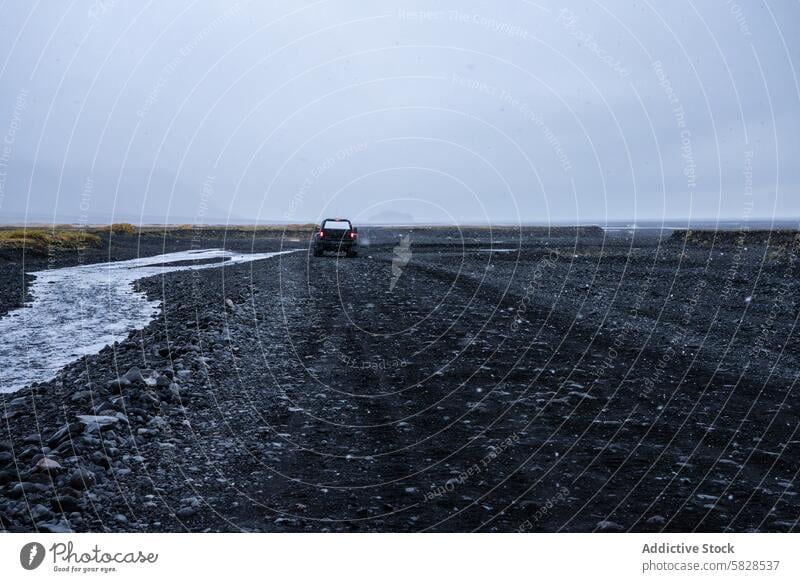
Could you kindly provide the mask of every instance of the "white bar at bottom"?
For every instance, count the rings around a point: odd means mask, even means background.
[[[548,580],[567,575],[568,579],[613,580],[680,579],[691,580],[800,580],[800,537],[794,534],[75,534],[0,534],[0,570],[3,580],[86,579],[125,580],[162,579],[166,576],[199,576],[203,579],[234,580],[264,579],[283,580],[367,581],[452,580]],[[35,569],[26,570],[21,563],[30,559],[30,544],[37,541],[44,549],[44,558]]]

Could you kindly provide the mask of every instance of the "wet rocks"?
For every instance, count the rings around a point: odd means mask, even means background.
[[[47,457],[43,457],[35,464],[35,469],[43,471],[56,471],[63,470],[62,465],[55,460],[51,458]]]
[[[596,528],[598,531],[611,532],[619,532],[624,531],[625,528],[621,525],[615,522],[607,520],[602,520],[596,524]]]
[[[121,377],[108,382],[107,387],[113,394],[123,394],[124,389],[132,385],[132,384],[127,378]]]
[[[84,428],[83,424],[79,422],[72,422],[74,423],[69,423],[63,426],[52,434],[47,441],[48,446],[51,448],[56,448],[63,442],[71,440],[76,436],[82,433]]]
[[[78,415],[77,419],[85,425],[85,432],[89,434],[113,427],[115,425],[121,421],[121,417],[106,415]]]
[[[153,370],[144,369],[134,366],[129,369],[124,375],[108,382],[106,386],[109,391],[113,394],[121,395],[144,388],[156,386],[160,380],[162,382],[166,381],[159,379],[163,376],[168,382],[168,377],[164,375],[159,375]]]
[[[14,485],[8,493],[8,496],[13,499],[18,499],[24,496],[33,495],[47,490],[48,488],[41,484],[30,482],[19,482]]]
[[[79,390],[73,394],[70,398],[71,401],[76,403],[81,402],[85,402],[91,399],[92,394],[92,390]]]
[[[39,531],[43,533],[73,533],[73,529],[69,526],[68,522],[64,520],[61,520],[56,522],[40,523],[38,526]]]
[[[31,516],[35,522],[45,521],[51,519],[55,515],[48,508],[41,504],[35,504],[31,509]]]
[[[9,470],[0,470],[0,487],[4,486],[10,483],[16,479],[16,472]]]
[[[96,481],[96,477],[94,473],[86,469],[79,468],[70,474],[67,483],[73,488],[77,490],[82,490],[92,486]]]
[[[11,408],[20,408],[25,407],[28,403],[28,398],[24,397],[16,397],[18,398],[13,398],[6,404]]]
[[[131,384],[140,385],[146,385],[146,380],[140,369],[137,367],[131,367],[122,378]]]
[[[54,497],[51,501],[51,506],[54,511],[61,513],[65,513],[80,512],[82,508],[78,499],[71,495],[61,495]]]
[[[174,514],[181,519],[185,519],[194,516],[197,512],[196,508],[190,507],[182,507]]]
[[[154,416],[148,423],[148,427],[153,430],[160,431],[165,429],[169,426],[167,421],[163,417],[159,416]]]
[[[96,451],[91,454],[91,461],[96,465],[105,469],[110,469],[112,461],[108,456],[101,451]]]
[[[185,519],[193,516],[197,513],[198,509],[201,505],[201,501],[196,495],[180,499],[180,507],[176,512],[176,516],[181,519]]]

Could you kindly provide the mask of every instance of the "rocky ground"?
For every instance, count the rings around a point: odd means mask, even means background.
[[[789,531],[798,528],[799,409],[796,397],[799,246],[793,238],[782,242],[724,236],[717,239],[561,231],[416,230],[408,254],[394,252],[398,231],[362,229],[366,245],[356,259],[295,253],[253,263],[147,279],[137,284],[164,307],[161,317],[128,339],[67,367],[58,379],[0,397],[0,525],[10,531]],[[304,242],[269,239],[229,241],[210,239],[202,245],[260,252],[302,246]],[[184,239],[116,249],[115,259],[188,248]]]

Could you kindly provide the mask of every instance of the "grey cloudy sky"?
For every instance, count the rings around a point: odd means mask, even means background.
[[[244,2],[151,2],[120,0],[6,0],[0,10],[0,221],[303,222],[330,215],[346,215],[361,222],[592,222],[625,219],[800,217],[800,90],[796,73],[800,47],[800,4],[791,1],[625,2],[372,2],[349,0]]]

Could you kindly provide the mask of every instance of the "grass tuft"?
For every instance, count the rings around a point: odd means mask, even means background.
[[[22,248],[39,253],[45,253],[50,251],[77,250],[100,246],[102,240],[98,235],[75,229],[57,230],[35,229],[11,229],[7,230],[0,230],[0,248]]]
[[[113,223],[113,224],[106,226],[93,229],[96,232],[109,233],[114,234],[133,235],[137,233],[138,229],[133,225],[129,223]]]

